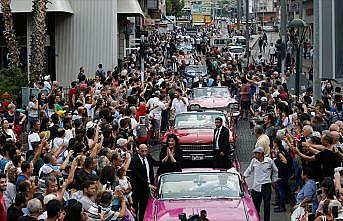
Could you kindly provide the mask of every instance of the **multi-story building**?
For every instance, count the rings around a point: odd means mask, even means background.
[[[80,67],[84,66],[88,75],[93,77],[97,68],[97,64],[102,63],[105,69],[110,70],[117,66],[120,53],[127,45],[125,41],[129,35],[134,34],[135,28],[128,19],[130,17],[140,17],[144,16],[138,0],[55,0],[49,2],[47,6],[47,31],[48,39],[46,43],[48,58],[48,69],[46,74],[50,74],[54,80],[55,79],[65,85],[75,79]],[[25,71],[29,72],[29,57],[31,52],[30,43],[30,38],[32,31],[32,0],[16,0],[11,3],[12,12],[14,19],[14,26],[19,44],[20,48],[20,58],[22,66]],[[0,68],[7,66],[7,51],[4,36],[2,35],[4,28],[4,23],[0,21]]]
[[[252,10],[255,15],[256,19],[261,22],[270,24],[271,23],[275,24],[275,23],[277,20],[278,11],[279,11],[278,7],[276,7],[277,0],[254,0],[252,6]]]

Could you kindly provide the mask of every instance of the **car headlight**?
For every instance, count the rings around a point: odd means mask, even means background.
[[[193,104],[189,106],[189,110],[192,111],[199,111],[200,109],[200,105],[196,104]]]

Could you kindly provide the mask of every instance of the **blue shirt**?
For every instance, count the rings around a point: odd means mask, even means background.
[[[315,213],[316,211],[318,206],[318,202],[316,192],[317,189],[315,181],[312,178],[305,183],[298,194],[296,198],[296,203],[299,204],[306,198],[311,198],[312,208],[312,213],[316,214]]]
[[[21,174],[20,174],[17,179],[16,184],[15,182],[17,192],[19,189],[19,184],[24,181],[28,179],[27,178],[25,175]]]

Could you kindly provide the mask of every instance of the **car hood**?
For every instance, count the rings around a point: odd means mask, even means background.
[[[173,129],[167,132],[164,137],[165,138],[170,134],[171,133],[176,134],[179,139],[179,144],[209,144],[213,142],[213,138],[214,128],[207,128],[203,129],[196,128],[192,129]],[[167,141],[163,138],[163,143]]]
[[[155,212],[157,220],[162,221],[173,221],[178,220],[178,215],[181,213],[185,213],[187,217],[194,214],[200,214],[200,210],[206,210],[207,214],[207,218],[210,220],[223,221],[231,220],[229,221],[246,221],[246,210],[242,199],[231,200],[227,199],[221,199],[199,200],[178,200],[156,201],[155,204]]]
[[[190,104],[197,104],[201,106],[199,107],[208,108],[218,108],[227,107],[230,103],[234,103],[238,102],[234,99],[232,98],[222,98],[214,97],[210,97],[208,98],[197,98],[190,101]]]

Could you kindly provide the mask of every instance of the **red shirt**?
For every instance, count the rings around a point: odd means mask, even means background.
[[[73,87],[75,88],[71,88],[68,93],[69,103],[70,108],[73,108],[74,106],[74,101],[76,100],[71,99],[74,97],[72,96],[77,94],[77,88]]]
[[[7,215],[6,210],[5,201],[2,194],[0,196],[0,221],[6,221],[7,219]]]

